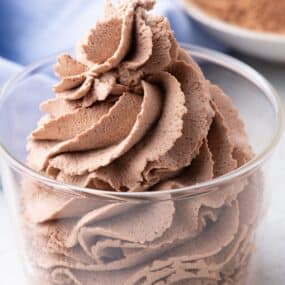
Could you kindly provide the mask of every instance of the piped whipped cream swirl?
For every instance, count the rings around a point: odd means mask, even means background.
[[[57,180],[84,187],[127,192],[167,189],[187,186],[193,184],[193,166],[201,157],[205,159],[205,167],[203,175],[209,179],[222,175],[242,165],[251,158],[252,154],[243,125],[229,98],[218,88],[205,79],[200,69],[188,54],[178,46],[168,22],[165,18],[148,13],[155,3],[151,0],[135,0],[122,2],[117,8],[106,0],[105,11],[105,18],[97,23],[77,46],[75,59],[67,54],[60,55],[55,66],[55,71],[60,80],[54,87],[56,97],[41,104],[41,110],[47,114],[40,120],[38,127],[31,135],[28,146],[29,152],[28,162],[31,167],[52,177]]]
[[[154,4],[151,0],[126,0],[116,7],[106,0],[105,15],[77,46],[75,58],[67,54],[60,55],[55,66],[55,71],[60,80],[54,87],[56,97],[42,103],[41,109],[45,114],[29,138],[28,148],[29,152],[28,163],[32,168],[57,180],[84,187],[117,191],[156,191],[185,187],[223,175],[243,165],[253,156],[243,124],[229,97],[218,87],[206,80],[201,70],[188,53],[179,47],[166,19],[149,13]],[[196,192],[186,199],[177,199],[166,193],[161,200],[149,201],[125,201],[101,199],[96,196],[53,189],[29,179],[22,179],[21,216],[28,257],[33,268],[31,276],[32,284],[51,285],[150,285],[167,284],[171,285],[196,284],[206,285],[245,284],[253,243],[254,231],[258,220],[262,185],[260,174],[256,173],[246,177],[241,177],[201,195]]]

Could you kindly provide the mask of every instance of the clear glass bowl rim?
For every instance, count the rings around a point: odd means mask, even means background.
[[[200,183],[184,188],[154,192],[119,192],[107,191],[96,189],[81,188],[73,185],[64,183],[54,180],[35,171],[16,159],[12,154],[8,152],[0,138],[0,154],[13,169],[38,181],[50,187],[67,192],[91,194],[93,196],[117,200],[136,199],[157,200],[164,199],[170,195],[173,198],[180,195],[184,197],[189,192],[191,196],[195,196],[195,192],[200,195],[202,193],[207,193],[207,189],[217,187],[222,184],[228,183],[232,180],[252,172],[269,158],[278,145],[282,137],[284,122],[284,113],[282,101],[273,86],[258,72],[246,64],[232,57],[213,50],[198,46],[186,44],[181,44],[181,46],[199,59],[206,60],[224,67],[235,72],[249,81],[263,91],[265,95],[272,105],[274,109],[276,118],[276,126],[270,142],[265,149],[246,164],[239,168],[225,175],[206,182]],[[5,95],[13,84],[28,74],[41,68],[42,66],[50,64],[55,57],[54,54],[26,67],[23,71],[19,73],[8,81],[3,87],[0,94],[0,110],[5,99]]]

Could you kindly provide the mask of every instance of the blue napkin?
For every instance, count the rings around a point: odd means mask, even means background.
[[[19,70],[21,66],[26,65],[41,58],[73,46],[89,28],[93,26],[95,22],[102,14],[103,0],[70,0],[66,1],[58,0],[39,1],[35,0],[1,0],[0,5],[0,85]],[[156,5],[155,12],[165,15],[169,18],[177,39],[181,42],[197,44],[219,49],[223,48],[201,30],[186,14],[180,6],[177,1],[169,0],[158,0]]]

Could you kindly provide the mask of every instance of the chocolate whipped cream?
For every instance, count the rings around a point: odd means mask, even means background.
[[[43,103],[41,108],[46,114],[32,134],[28,146],[30,154],[28,160],[30,166],[60,181],[86,187],[117,191],[145,191],[162,181],[185,174],[188,178],[187,169],[198,156],[208,151],[213,165],[213,172],[208,179],[222,175],[234,169],[248,161],[252,155],[242,123],[229,98],[217,87],[206,81],[200,69],[176,42],[166,18],[149,14],[145,11],[153,6],[153,1],[126,1],[116,10],[108,1],[106,7],[106,17],[93,28],[80,43],[77,48],[77,60],[66,54],[59,55],[55,68],[56,73],[60,78],[60,82],[53,87],[57,97]]]
[[[156,1],[148,0],[122,1],[116,8],[109,0],[105,6],[105,18],[97,23],[77,46],[75,58],[67,54],[59,55],[54,69],[60,80],[54,87],[55,98],[42,103],[41,109],[45,114],[29,138],[28,147],[29,152],[28,163],[30,167],[59,181],[83,187],[122,192],[158,191],[181,188],[210,180],[228,173],[243,165],[253,157],[244,126],[229,97],[217,86],[206,80],[201,70],[188,53],[179,46],[165,18],[148,13]],[[32,284],[80,285],[109,284],[115,285],[164,284],[241,284],[245,280],[250,256],[253,249],[252,238],[258,215],[258,178],[253,176],[249,178],[238,179],[217,189],[200,195],[194,191],[191,198],[174,200],[170,192],[157,201],[127,201],[101,199],[90,194],[82,194],[55,190],[30,180],[23,180],[23,226],[29,249],[29,257],[34,269],[31,275]]]
[[[195,3],[209,14],[229,23],[243,27],[249,29],[268,32],[274,33],[285,34],[285,20],[284,16],[285,6],[285,1],[273,0],[270,1],[266,0],[241,0],[237,1],[233,0],[214,0],[210,1],[204,0],[188,0]]]

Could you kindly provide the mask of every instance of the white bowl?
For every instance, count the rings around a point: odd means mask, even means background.
[[[243,53],[266,60],[285,63],[285,36],[272,33],[262,32],[258,32],[236,26],[210,16],[188,0],[180,0],[183,6],[191,17],[197,22],[209,33],[224,43],[236,50]]]

